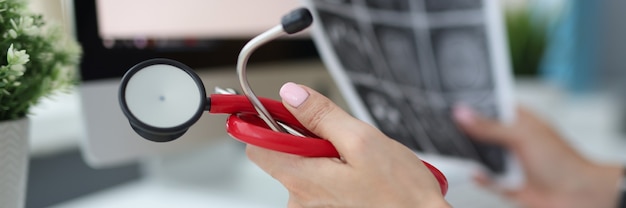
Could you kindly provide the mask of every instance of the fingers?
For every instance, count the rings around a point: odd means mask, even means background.
[[[290,197],[288,201],[287,206],[289,208],[302,208],[303,206],[301,205],[296,201],[292,198]]]
[[[387,138],[373,127],[352,117],[337,106],[328,99],[310,88],[292,83],[287,83],[281,88],[280,93],[286,108],[309,130],[319,136],[330,141],[342,155],[343,161],[337,158],[307,158],[296,155],[288,154],[258,147],[248,144],[246,151],[248,157],[262,169],[280,182],[291,191],[300,189],[316,179],[324,178],[333,176],[337,173],[346,170],[345,161],[355,161],[367,160],[363,158],[365,150],[357,151],[360,147],[376,145],[364,145],[362,141],[372,138]],[[289,206],[296,206],[295,203]]]
[[[289,187],[299,185],[294,183],[305,183],[314,177],[313,175],[318,174],[333,173],[331,172],[336,171],[339,165],[343,164],[343,162],[335,158],[306,158],[296,155],[284,153],[259,147],[252,145],[247,145],[246,149],[246,153],[249,159],[270,175],[281,182],[284,186]],[[326,167],[326,169],[319,169],[319,167]]]
[[[461,128],[466,133],[471,137],[481,141],[502,145],[507,146],[513,146],[517,139],[516,132],[511,127],[503,125],[500,122],[483,117],[467,106],[460,105],[453,108],[453,115],[454,119]]]
[[[518,190],[511,190],[505,189],[500,187],[487,176],[483,173],[478,173],[473,176],[473,180],[481,187],[490,192],[495,193],[499,195],[505,196],[507,198],[517,202],[522,194],[522,191]]]
[[[299,85],[292,83],[286,83],[280,90],[280,94],[286,107],[307,129],[321,137],[330,141],[345,159],[349,160],[350,155],[344,155],[344,153],[349,153],[369,138],[385,138],[385,136],[373,127],[353,117],[337,106],[327,98],[315,91],[305,86]]]
[[[296,169],[292,166],[296,166],[299,156],[295,155],[287,154],[258,147],[251,145],[247,145],[246,149],[246,153],[249,159],[258,165],[259,167],[272,176],[276,178],[280,177],[279,173],[286,171],[291,171]]]

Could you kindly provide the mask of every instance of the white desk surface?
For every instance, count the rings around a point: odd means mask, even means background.
[[[59,204],[53,207],[74,208],[100,208],[117,207],[121,208],[142,207],[164,208],[177,207],[193,208],[198,207],[257,207],[261,208],[286,207],[287,192],[280,184],[245,158],[242,145],[232,139],[213,147],[216,151],[201,156],[205,162],[197,166],[198,172],[190,173],[169,173],[169,177],[157,176],[149,177],[127,183],[80,198]]]
[[[218,179],[222,184],[201,186],[194,184],[146,179],[124,184],[77,199],[57,205],[56,207],[201,207],[284,207],[287,199],[286,191],[276,182],[243,157],[233,164],[227,175],[234,176],[227,180]],[[516,80],[516,96],[520,103],[530,108],[555,125],[570,141],[573,146],[594,160],[613,162],[621,162],[626,161],[625,155],[621,154],[626,148],[626,140],[619,130],[620,108],[612,96],[601,94],[571,96],[536,80]],[[77,148],[79,141],[83,134],[78,96],[74,93],[55,97],[51,100],[46,100],[34,109],[31,121],[31,151],[33,156],[39,156],[71,148]],[[466,169],[452,166],[439,167],[449,177],[451,185],[448,197],[454,205],[463,205],[467,193],[476,190],[469,182],[469,173]],[[486,197],[498,201],[497,197],[484,193],[477,193],[482,197]]]

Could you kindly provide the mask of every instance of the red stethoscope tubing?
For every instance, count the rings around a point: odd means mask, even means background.
[[[238,114],[242,113],[247,114],[252,114],[256,115],[257,113],[255,109],[248,99],[244,95],[221,94],[212,94],[210,98],[210,113],[219,114]],[[271,116],[277,120],[289,125],[293,128],[308,136],[317,137],[313,133],[308,130],[285,108],[281,102],[272,99],[261,97],[257,97],[269,112]],[[290,134],[279,134],[284,136]],[[333,146],[329,144],[329,146]]]
[[[308,157],[340,157],[340,155],[334,147],[331,142],[319,138],[309,131],[284,107],[282,103],[271,99],[259,97],[260,101],[268,110],[273,118],[303,133],[310,137],[301,137],[284,133],[272,131],[261,119],[256,116],[256,111],[250,102],[246,97],[241,95],[213,94],[210,98],[210,108],[209,112],[215,114],[231,114],[227,120],[226,128],[228,133],[236,139],[249,144],[277,151]],[[448,184],[446,177],[436,168],[427,162],[422,161],[425,165],[432,173],[438,182],[440,186],[442,194],[447,194]]]

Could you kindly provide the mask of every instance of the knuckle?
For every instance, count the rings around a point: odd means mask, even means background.
[[[304,207],[300,205],[299,202],[295,201],[297,200],[295,199],[291,196],[290,196],[287,207],[290,208],[299,208]]]
[[[316,206],[314,202],[313,204],[313,200],[312,197],[307,197],[309,196],[302,193],[290,192],[289,193],[289,207],[296,207],[300,208],[300,207],[304,208],[305,207],[310,208],[315,207],[319,207],[321,206]]]
[[[359,136],[361,137],[354,137],[351,141],[350,145],[347,146],[346,149],[350,154],[355,155],[363,155],[367,153],[368,145],[368,139],[363,138],[365,137]]]
[[[310,105],[309,108],[306,113],[305,116],[304,122],[308,129],[314,132],[317,132],[321,129],[323,125],[322,125],[327,116],[331,114],[334,110],[333,106],[330,102],[326,101],[327,102],[321,102],[314,105]]]
[[[365,128],[360,128],[364,130],[358,131],[351,131],[351,134],[349,139],[350,144],[345,147],[348,152],[353,155],[360,155],[367,154],[368,150],[371,148],[372,142],[374,142],[377,138],[377,134],[373,132],[365,130],[367,129]]]
[[[267,173],[274,178],[280,182],[287,188],[288,184],[290,186],[294,186],[293,184],[295,180],[288,174],[284,173],[284,171],[279,171],[275,169],[269,169],[271,170],[266,170]]]
[[[245,152],[247,157],[252,161],[255,163],[257,163],[258,158],[258,154],[257,150],[253,147],[247,144]]]
[[[294,207],[321,207],[319,206],[315,205],[314,200],[306,194],[294,192],[292,192],[294,191],[290,192],[290,201],[293,201]]]
[[[278,182],[279,180],[283,186],[298,199],[301,198],[301,189],[302,185],[301,181],[297,180],[293,177],[286,176],[288,177],[282,177],[279,179],[277,178]]]
[[[288,164],[282,164],[281,167],[285,167],[278,170],[276,169],[268,170],[267,173],[277,180],[282,183],[285,188],[290,191],[297,191],[301,189],[303,181],[302,178],[301,173],[297,170],[301,167],[298,167],[299,160],[293,160]]]

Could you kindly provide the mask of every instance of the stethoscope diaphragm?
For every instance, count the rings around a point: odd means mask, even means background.
[[[119,101],[123,112],[127,117],[133,129],[144,138],[157,142],[164,142],[171,141],[183,135],[201,116],[206,106],[206,92],[202,81],[192,69],[182,63],[167,59],[152,59],[140,63],[132,67],[123,77],[119,93]]]

